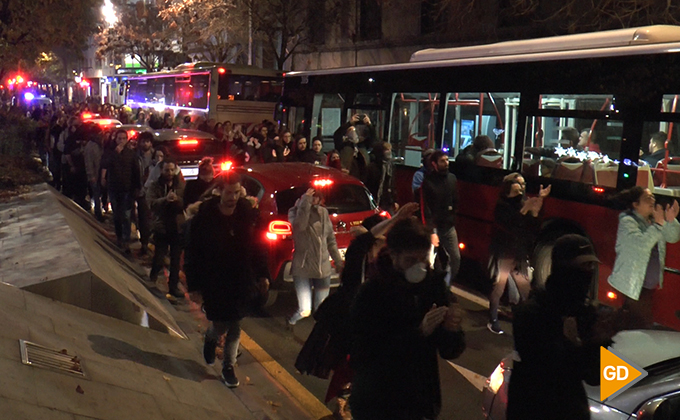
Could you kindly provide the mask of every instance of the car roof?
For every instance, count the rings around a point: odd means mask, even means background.
[[[180,129],[162,129],[154,131],[154,140],[159,141],[167,141],[176,140],[182,138],[205,139],[215,140],[215,138],[212,134],[198,130]]]
[[[363,185],[359,180],[336,169],[309,163],[291,162],[286,163],[276,163],[254,164],[236,168],[234,169],[241,174],[248,174],[261,181],[265,181],[276,191],[306,184],[316,179],[320,179],[327,178],[339,183],[348,184]]]
[[[126,130],[126,131],[133,130],[141,132],[146,131],[153,132],[152,128],[148,126],[139,124],[122,124],[118,126],[115,128]]]

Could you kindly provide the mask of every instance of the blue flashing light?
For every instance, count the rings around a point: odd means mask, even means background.
[[[632,161],[629,159],[624,159],[623,164],[626,166],[632,166]]]
[[[24,95],[25,100],[27,101],[31,101],[36,98],[34,94],[30,92],[26,92]]]

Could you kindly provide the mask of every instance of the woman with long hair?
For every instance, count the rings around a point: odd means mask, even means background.
[[[649,189],[637,186],[619,193],[619,198],[628,208],[620,214],[616,245],[616,258],[613,270],[608,280],[609,284],[625,296],[623,311],[625,328],[647,328],[653,326],[653,299],[656,290],[662,287],[667,242],[674,243],[680,241],[680,224],[676,219],[680,209],[678,202],[674,200],[672,205],[664,207],[656,203],[655,198]]]
[[[540,224],[539,214],[545,197],[549,195],[552,186],[545,188],[541,187],[538,197],[526,197],[526,183],[522,175],[518,173],[512,173],[504,177],[501,187],[500,195],[494,211],[494,221],[492,239],[490,247],[490,259],[489,268],[494,285],[490,297],[490,319],[487,326],[490,331],[496,334],[504,334],[498,321],[498,311],[501,298],[504,292],[511,274],[522,299],[527,299],[530,290],[529,269],[529,257],[536,233]]]

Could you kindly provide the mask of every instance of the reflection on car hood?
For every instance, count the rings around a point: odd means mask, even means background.
[[[672,331],[640,330],[632,330],[630,331],[622,331],[613,337],[614,344],[611,346],[615,352],[621,355],[641,367],[647,367],[659,362],[673,358],[680,357],[680,332]]]

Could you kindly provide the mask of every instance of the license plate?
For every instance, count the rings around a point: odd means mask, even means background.
[[[180,168],[182,173],[184,177],[191,176],[198,176],[199,169],[197,168]]]

